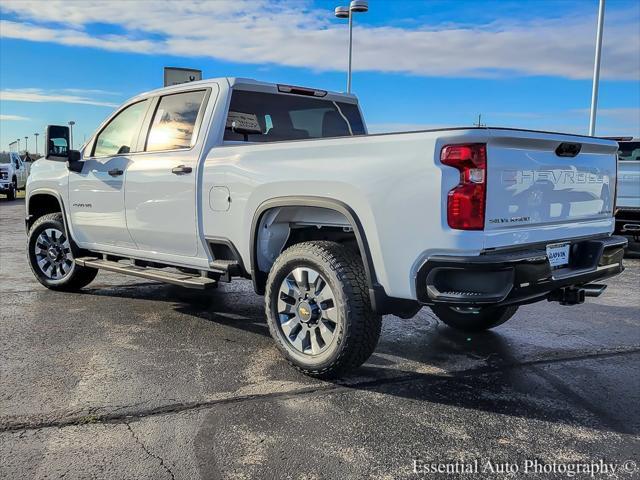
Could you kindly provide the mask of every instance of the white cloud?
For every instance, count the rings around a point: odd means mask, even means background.
[[[332,19],[329,11],[308,8],[299,2],[293,9],[290,3],[240,0],[232,1],[128,2],[114,14],[114,2],[95,1],[72,2],[56,0],[42,1],[6,1],[2,2],[2,10],[13,14],[19,20],[1,20],[0,29],[4,37],[147,54],[161,53],[189,57],[205,56],[236,62],[304,67],[319,70],[344,70],[346,61],[346,26]],[[476,26],[448,24],[424,25],[417,29],[390,27],[356,27],[354,33],[354,69],[432,76],[478,77],[513,75],[548,75],[576,79],[589,79],[592,73],[595,17],[577,14],[559,19],[508,20]],[[623,12],[611,9],[607,12],[602,78],[629,80],[640,79],[640,41],[637,12]],[[111,23],[121,34],[93,35],[90,23]]]
[[[89,89],[69,88],[61,89],[61,91],[77,94],[88,95],[111,95],[109,96],[117,95],[121,95],[121,92],[116,92],[98,89]]]
[[[31,120],[27,117],[26,117],[18,115],[4,114],[0,114],[0,121],[24,121]]]
[[[61,103],[82,104],[107,107],[118,107],[117,103],[108,102],[94,99],[85,96],[75,95],[71,95],[54,91],[47,91],[40,89],[26,88],[24,89],[6,89],[0,90],[0,100],[5,101],[40,103]]]

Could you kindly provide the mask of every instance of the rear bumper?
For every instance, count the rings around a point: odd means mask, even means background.
[[[419,302],[426,305],[443,304],[458,306],[513,305],[535,302],[545,298],[558,299],[558,293],[569,287],[580,287],[592,282],[613,276],[623,271],[622,259],[627,241],[624,237],[612,236],[600,238],[570,241],[570,263],[566,267],[551,269],[544,246],[503,253],[492,252],[476,256],[432,256],[420,269],[416,277],[416,291]]]

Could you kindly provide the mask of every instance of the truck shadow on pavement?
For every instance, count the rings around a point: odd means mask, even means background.
[[[589,369],[581,370],[580,361],[614,360],[617,354],[579,353],[575,355],[541,347],[532,359],[525,358],[508,336],[492,331],[471,335],[460,333],[442,325],[423,309],[418,318],[411,321],[385,316],[385,325],[405,322],[425,322],[424,327],[405,337],[385,335],[385,326],[378,349],[364,366],[346,377],[335,381],[312,380],[291,370],[291,375],[306,383],[317,384],[319,389],[355,391],[388,395],[411,401],[475,410],[499,416],[520,417],[565,425],[565,428],[582,427],[625,434],[640,433],[640,418],[636,412],[626,412],[626,420],[621,420],[614,404],[599,403],[585,394],[594,388]],[[204,293],[167,285],[146,283],[120,287],[102,287],[86,290],[84,294],[166,302],[173,304],[173,310],[182,314],[238,329],[253,335],[270,337],[264,316],[262,298],[255,295],[251,289],[227,286]],[[637,365],[638,352],[626,352],[627,364],[620,372],[621,377],[629,376]],[[609,397],[628,397],[634,387],[613,382]]]

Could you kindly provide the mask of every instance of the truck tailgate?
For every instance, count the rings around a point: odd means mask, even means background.
[[[514,235],[490,235],[502,232],[516,232],[523,243],[550,240],[601,233],[613,225],[612,220],[615,191],[616,161],[617,144],[611,141],[586,137],[524,131],[493,130],[487,146],[487,181],[485,231],[491,240],[486,247],[506,246],[514,241]],[[593,224],[593,228],[571,228],[577,225],[583,226]]]

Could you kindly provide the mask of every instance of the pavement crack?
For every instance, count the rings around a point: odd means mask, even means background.
[[[146,446],[140,439],[134,431],[129,422],[124,422],[128,430],[131,434],[135,442],[139,444],[143,451],[149,456],[158,460],[161,466],[170,476],[174,480],[175,480],[175,475],[169,467],[165,462],[163,458],[155,454],[149,450]]]
[[[173,403],[139,411],[131,411],[132,405],[119,408],[120,412],[113,411],[102,415],[95,413],[100,410],[96,407],[90,408],[89,422],[86,415],[81,416],[75,412],[63,418],[57,418],[42,422],[12,421],[9,417],[0,426],[0,432],[24,430],[34,430],[53,427],[62,428],[67,426],[82,425],[90,423],[115,424],[137,421],[152,417],[210,408],[222,405],[281,398],[286,399],[298,396],[362,388],[369,388],[425,380],[425,375],[421,373],[398,372],[398,374],[382,378],[319,384],[281,392],[247,394],[209,400]],[[459,371],[449,372],[445,375],[429,377],[431,380],[448,381],[479,375],[498,373],[521,368],[535,368],[536,366],[616,357],[622,355],[631,355],[640,353],[640,347],[635,346],[630,348],[588,352],[576,355],[508,363],[486,365]]]

